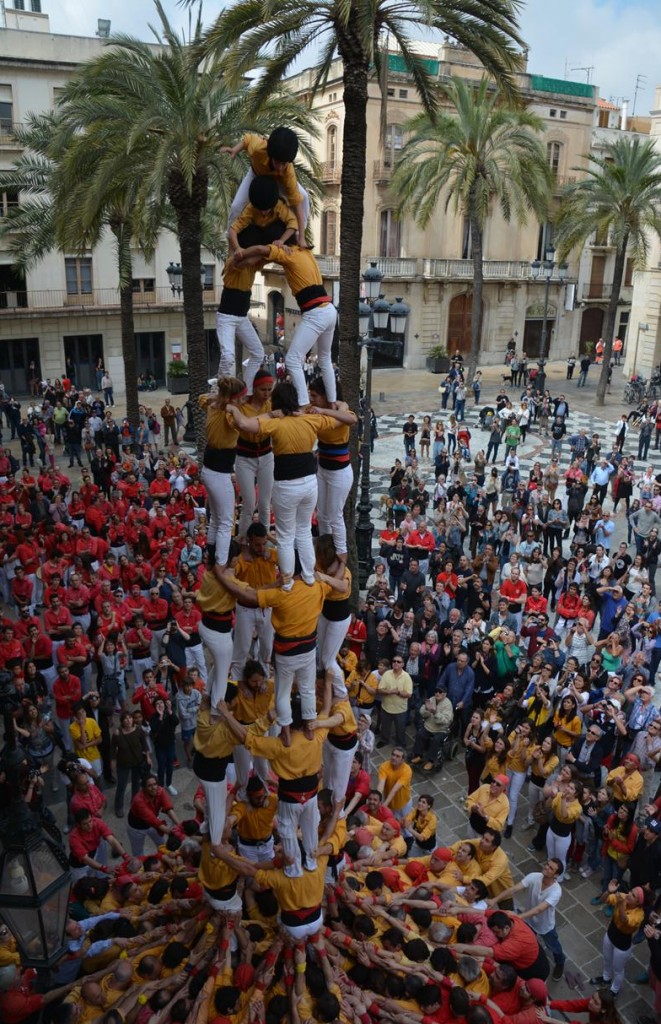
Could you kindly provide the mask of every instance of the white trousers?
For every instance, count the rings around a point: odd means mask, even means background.
[[[241,895],[238,891],[228,900],[219,900],[215,899],[205,890],[204,896],[207,903],[216,910],[228,913],[239,913],[242,909],[242,900]]]
[[[199,780],[205,793],[206,807],[206,815],[209,826],[209,833],[210,841],[215,845],[219,845],[221,841],[226,817],[227,785],[227,779],[214,782]]]
[[[278,829],[285,857],[293,861],[284,868],[284,873],[290,877],[301,877],[303,873],[300,847],[298,841],[298,829],[300,828],[303,847],[306,855],[306,866],[313,871],[317,862],[310,856],[318,844],[318,830],[320,818],[316,796],[302,804],[279,801],[277,811]]]
[[[350,616],[340,621],[327,620],[323,614],[319,616],[317,644],[318,658],[320,666],[332,672],[333,678],[333,696],[337,699],[344,699],[347,695],[344,674],[337,661],[337,656],[344,641],[350,624]]]
[[[249,393],[251,393],[255,374],[262,364],[265,355],[262,343],[253,325],[248,317],[216,312],[216,332],[220,349],[219,376],[237,376],[235,353],[235,337],[248,352],[248,362],[243,374],[243,367],[239,368],[238,376],[244,379]]]
[[[162,645],[162,641],[165,634],[165,629],[153,630],[152,628],[152,638],[150,648],[151,657],[154,664],[158,663],[161,655]]]
[[[336,550],[340,554],[347,554],[347,543],[346,526],[344,518],[344,506],[353,482],[353,470],[350,464],[340,470],[330,470],[320,467],[318,471],[318,497],[317,502],[319,534],[332,534]]]
[[[314,582],[315,556],[311,528],[311,520],[317,501],[317,479],[316,474],[291,480],[274,480],[272,499],[275,516],[276,541],[280,571],[284,575],[293,575],[295,566],[295,547],[298,551],[302,578],[308,583]]]
[[[304,360],[316,343],[318,362],[329,403],[336,401],[336,380],[331,358],[331,349],[337,317],[337,311],[333,303],[329,302],[302,312],[300,321],[285,357],[285,364],[297,392],[299,405],[304,406],[310,402],[304,372]]]
[[[239,490],[242,497],[242,506],[239,524],[239,535],[244,537],[252,522],[254,510],[257,506],[259,517],[259,521],[266,529],[270,529],[270,515],[271,499],[273,488],[273,469],[274,459],[273,452],[254,458],[237,455],[235,463],[235,474]]]
[[[559,836],[549,827],[546,836],[546,840],[547,856],[556,858],[563,864],[563,868],[566,867],[566,858],[571,842],[571,833],[567,836]]]
[[[204,655],[203,644],[198,644],[194,646],[185,648],[186,669],[195,668],[199,670],[201,678],[206,682],[208,677],[207,667]]]
[[[230,674],[232,678],[237,679],[241,676],[245,663],[249,656],[254,634],[257,636],[259,648],[259,660],[266,672],[268,672],[272,653],[274,632],[271,620],[271,609],[248,608],[237,604],[235,615],[235,624],[232,660]]]
[[[351,768],[354,755],[357,748],[357,743],[350,750],[340,750],[327,741],[323,745],[323,773],[324,787],[332,790],[335,801],[343,800],[348,787]]]
[[[513,825],[515,821],[518,807],[519,798],[526,779],[526,773],[507,769],[507,775],[510,781],[507,793],[509,799],[510,807],[507,819],[507,825]]]
[[[207,489],[210,513],[209,519],[208,542],[216,545],[216,564],[225,565],[228,559],[229,549],[235,518],[235,495],[231,473],[225,473],[212,470],[205,466],[202,470],[201,478],[204,485]]]
[[[279,919],[279,924],[280,928],[287,932],[291,937],[298,941],[314,935],[321,930],[323,923],[323,918],[321,912],[318,918],[313,921],[303,925],[297,926],[292,926],[285,924]]]
[[[632,944],[628,950],[621,950],[615,947],[606,932],[603,941],[602,949],[603,955],[603,977],[605,981],[610,983],[611,992],[616,994],[620,991],[624,978],[626,965],[633,955],[634,949]]]
[[[230,208],[228,219],[228,229],[234,222],[249,202],[249,193],[250,185],[255,176],[254,170],[250,167],[246,173],[235,195]],[[309,209],[310,205],[308,193],[298,181],[298,190],[302,197],[304,226],[307,226],[309,215]],[[285,194],[281,192],[281,197],[286,203],[287,199]]]
[[[269,772],[269,763],[267,759],[258,757],[253,757],[243,745],[238,745],[234,747],[233,753],[237,787],[237,799],[242,800],[246,800],[247,796],[246,790],[251,768],[252,767],[255,773],[264,781],[268,780]]]
[[[254,863],[258,863],[272,860],[274,855],[274,842],[272,838],[265,843],[260,843],[256,845],[245,845],[239,837],[237,840],[237,847],[239,855]]]
[[[295,681],[301,699],[302,719],[313,721],[316,717],[316,695],[315,691],[316,673],[316,663],[315,650],[304,653],[286,656],[275,655],[275,705],[278,723],[281,727],[292,723],[291,704],[291,695],[292,687]]]
[[[232,656],[233,645],[231,632],[221,632],[208,628],[204,623],[200,623],[199,632],[205,647],[209,650],[212,660],[212,668],[205,680],[206,691],[210,697],[212,707],[216,707],[219,701],[224,699],[227,688],[227,684]]]

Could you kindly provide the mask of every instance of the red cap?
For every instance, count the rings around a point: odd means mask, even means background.
[[[406,875],[413,881],[417,883],[427,881],[428,879],[427,871],[425,865],[415,859],[407,862],[405,869]]]
[[[383,867],[378,869],[383,878],[385,885],[393,891],[398,892],[402,891],[404,887],[399,874],[394,868],[387,867]]]
[[[631,753],[627,753],[622,759],[622,765],[628,762],[633,764],[637,769],[640,769],[640,760],[637,755]]]
[[[439,847],[433,851],[431,855],[431,859],[435,859],[445,861],[443,862],[449,863],[453,858],[452,850],[448,848],[444,847]]]
[[[548,999],[548,989],[544,981],[538,978],[533,978],[525,981],[526,986],[533,1000],[538,1003],[545,1003]]]
[[[507,788],[509,784],[509,779],[507,775],[503,774],[499,774],[494,777],[494,781],[500,782],[503,788]]]

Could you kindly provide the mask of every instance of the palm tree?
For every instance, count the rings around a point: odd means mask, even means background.
[[[156,0],[161,31],[153,31],[160,48],[123,35],[113,38],[102,55],[87,64],[63,92],[63,101],[77,113],[75,122],[80,130],[107,134],[106,158],[99,167],[99,183],[106,182],[109,188],[130,169],[137,183],[137,211],[142,222],[160,225],[172,212],[180,247],[191,400],[199,449],[204,446],[204,420],[196,400],[207,388],[208,375],[202,288],[200,273],[204,215],[212,189],[217,193],[216,201],[228,209],[237,184],[227,157],[220,154],[221,146],[240,137],[247,129],[266,133],[284,121],[312,135],[316,132],[313,120],[296,99],[276,90],[257,110],[255,94],[246,82],[231,87],[225,74],[225,58],[221,52],[208,60],[201,51],[202,27],[199,12],[188,39],[179,36],[171,26],[161,4]],[[90,195],[89,216],[93,214],[93,195]],[[101,205],[105,188],[100,188],[98,201]]]
[[[544,217],[549,201],[551,174],[539,136],[544,124],[536,115],[511,103],[484,78],[478,83],[455,78],[443,88],[443,95],[453,108],[451,113],[442,112],[434,119],[424,112],[412,119],[405,128],[411,137],[401,151],[392,181],[392,191],[400,197],[400,211],[413,213],[420,226],[428,225],[442,201],[445,212],[451,207],[469,220],[473,271],[471,342],[468,371],[472,377],[476,369],[482,333],[483,311],[483,237],[486,220],[496,203],[507,223],[514,217],[521,223],[532,212],[539,220]]]
[[[135,211],[135,181],[130,174],[106,190],[103,206],[97,202],[95,169],[105,152],[103,139],[94,138],[90,133],[80,134],[71,129],[64,108],[53,113],[29,116],[26,127],[16,130],[17,138],[25,148],[12,169],[0,175],[0,187],[17,189],[21,194],[21,202],[10,211],[0,230],[0,236],[6,237],[16,266],[24,270],[32,266],[55,248],[68,252],[84,252],[96,246],[106,228],[112,232],[116,241],[120,299],[120,319],[128,420],[136,425],[139,419],[131,264],[131,242],[149,258],[153,250],[153,238],[148,242],[134,231]],[[91,204],[95,213],[90,219],[86,214]]]
[[[591,156],[587,176],[564,189],[557,223],[556,240],[562,258],[574,249],[582,247],[594,233],[608,240],[616,248],[612,288],[603,331],[604,353],[602,369],[597,388],[597,403],[604,406],[617,311],[628,252],[636,269],[643,269],[647,264],[652,233],[661,238],[661,155],[651,140],[621,138],[605,146],[602,157]]]
[[[381,36],[396,39],[425,109],[432,115],[437,110],[438,98],[435,81],[416,54],[409,34],[423,26],[449,37],[476,55],[506,90],[515,92],[515,73],[521,62],[517,17],[522,0],[399,0],[394,4],[387,0],[273,0],[240,0],[222,11],[204,39],[206,52],[213,54],[229,49],[226,70],[236,80],[256,66],[262,73],[255,87],[259,98],[267,97],[308,47],[319,47],[322,55],[313,81],[313,93],[324,85],[337,53],[342,60],[344,119],[342,157],[340,227],[340,254],[339,363],[345,398],[356,412],[359,407],[360,360],[358,315],[366,170],[368,85],[373,68],[380,83],[385,80]],[[351,564],[356,567],[353,547],[356,495],[355,483],[345,505]],[[356,434],[352,435],[352,462],[357,480],[358,446]]]

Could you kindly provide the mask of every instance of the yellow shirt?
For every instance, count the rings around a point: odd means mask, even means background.
[[[263,263],[255,264],[243,267],[237,267],[233,261],[233,257],[229,257],[225,263],[223,270],[223,286],[227,288],[245,292],[250,292],[253,285],[256,272],[263,267]]]
[[[91,762],[100,759],[100,752],[98,746],[95,745],[84,748],[79,745],[82,737],[81,728],[78,722],[74,720],[69,726],[69,730],[73,741],[74,749],[76,754],[83,757]],[[97,722],[92,717],[87,717],[85,723],[85,732],[84,741],[96,740],[97,741],[101,739],[101,730]]]
[[[267,584],[275,583],[278,563],[277,552],[274,548],[268,548],[265,553],[265,557],[247,558],[243,553],[238,557],[234,572],[236,579],[256,589]]]
[[[375,694],[370,694],[365,687],[366,685],[376,691],[378,687],[378,681],[373,672],[369,672],[363,681],[363,679],[360,672],[353,670],[347,680],[347,687],[350,697],[356,700],[358,707],[363,707],[372,708],[375,702]]]
[[[258,404],[254,398],[252,400],[241,404],[240,409],[243,414],[249,418],[267,415],[271,410],[271,403],[270,399],[263,403]],[[239,439],[237,445],[237,453],[242,455],[242,441],[251,449],[264,445],[267,441],[266,435],[258,434],[250,434],[239,431]]]
[[[294,165],[290,163],[285,164],[281,170],[275,171],[272,167],[267,149],[267,140],[259,135],[247,132],[243,137],[243,143],[250,160],[255,175],[269,175],[275,177],[290,206],[295,207],[303,200],[299,190]]]
[[[330,844],[332,848],[331,856],[336,857],[342,851],[347,840],[347,831],[346,818],[338,818],[333,832],[324,843]],[[323,831],[321,823],[319,829],[320,835]]]
[[[613,922],[619,931],[626,935],[633,935],[638,929],[643,922],[645,914],[644,907],[626,906],[625,902],[626,894],[622,893],[609,894],[606,903],[614,907]]]
[[[342,714],[343,718],[342,722],[338,725],[330,728],[329,734],[336,736],[349,736],[355,734],[357,730],[357,725],[353,710],[348,700],[347,699],[335,702],[332,706],[330,713],[330,718],[338,714]]]
[[[490,796],[490,784],[484,784],[468,796],[466,800],[467,809],[469,813],[478,802],[487,813],[487,827],[501,831],[504,827],[510,807],[509,799],[504,791],[500,790],[496,797]]]
[[[505,768],[498,759],[497,754],[492,754],[491,756],[487,757],[481,777],[481,781],[488,779],[493,779],[496,775],[505,773]]]
[[[249,727],[244,745],[251,754],[267,758],[270,762],[273,770],[281,779],[295,779],[319,773],[321,766],[323,745],[328,733],[327,729],[321,728],[314,731],[312,740],[308,740],[301,730],[291,730],[291,746],[285,747],[280,738],[261,735],[266,720],[263,719]]]
[[[232,449],[236,447],[238,436],[238,431],[234,425],[231,415],[224,409],[218,408],[209,404],[209,395],[201,395],[199,401],[200,406],[207,409],[206,428],[207,443],[210,447],[216,449]]]
[[[203,576],[201,585],[195,596],[197,606],[202,613],[210,613],[218,615],[224,615],[233,611],[236,606],[236,599],[218,580],[213,571],[206,571]],[[247,587],[238,580],[239,585]]]
[[[507,756],[507,768],[516,772],[526,772],[526,758],[530,743],[525,745],[523,743],[524,738],[514,730],[509,735],[508,740],[510,744],[510,749]]]
[[[328,444],[342,444],[348,442],[350,434],[350,427],[348,424],[340,423],[336,421],[335,426],[324,430],[320,431],[318,437],[320,442]]]
[[[580,736],[582,728],[582,722],[580,716],[576,715],[569,721],[560,720],[559,711],[556,711],[554,718],[555,729],[553,735],[558,745],[566,749],[570,747],[576,739]],[[560,724],[563,730],[568,730],[571,735],[567,735],[563,732],[560,732],[558,728]]]
[[[576,821],[582,813],[582,808],[580,802],[576,799],[571,801],[566,804],[566,810],[564,814],[561,808],[563,797],[559,792],[553,799],[551,803],[551,810],[556,819],[563,824],[568,825]]]
[[[237,694],[232,704],[233,713],[239,722],[248,725],[253,723],[258,719],[267,714],[274,703],[274,684],[272,680],[267,680],[264,691],[252,695],[240,686],[237,687]]]
[[[256,807],[245,801],[236,802],[232,807],[231,814],[237,819],[236,824],[237,832],[240,839],[257,841],[267,839],[272,835],[274,819],[277,807],[277,797],[269,792],[266,804],[262,807]]]
[[[307,249],[302,249],[296,246],[290,247],[288,252],[281,247],[270,245],[267,261],[279,263],[283,268],[285,277],[294,297],[304,289],[314,285],[323,285],[323,280],[319,267],[311,250]],[[332,301],[328,296],[328,302]]]
[[[406,828],[415,830],[420,835],[422,842],[435,836],[437,829],[437,817],[431,810],[423,815],[419,811],[415,810],[408,814],[404,820],[404,824]]]
[[[231,227],[237,234],[252,223],[260,227],[265,227],[278,220],[282,221],[287,229],[297,230],[298,223],[296,217],[288,205],[279,199],[272,209],[264,211],[259,210],[250,203],[245,206],[241,214],[233,223]]]
[[[255,875],[255,880],[258,884],[272,889],[276,896],[281,910],[290,911],[310,909],[320,906],[323,898],[325,874],[328,861],[328,856],[317,857],[317,867],[315,871],[304,871],[302,876],[294,878],[287,877],[281,869],[267,870],[258,870]]]
[[[333,417],[317,414],[304,414],[299,416],[285,416],[281,418],[272,418],[264,416],[258,416],[260,432],[270,435],[273,440],[274,455],[311,453],[316,442],[319,431],[333,427],[338,423]]]
[[[207,758],[228,758],[237,744],[237,740],[224,721],[217,718],[211,719],[209,708],[201,708],[198,713],[196,729],[193,742],[194,749]]]
[[[397,783],[401,783],[401,787],[396,793],[388,805],[393,812],[404,808],[411,799],[412,768],[403,762],[395,768],[389,760],[379,765],[378,778],[384,781],[383,795],[386,799],[390,792]]]
[[[476,851],[476,861],[480,870],[478,874],[471,876],[483,881],[489,891],[489,896],[495,896],[513,886],[513,880],[511,870],[507,856],[503,849],[499,847],[489,853],[482,851],[479,845],[480,840],[461,840],[450,847],[454,854],[465,841],[474,847]],[[463,877],[468,877],[466,872]]]
[[[625,774],[625,767],[621,766],[608,773],[606,783],[612,787],[615,799],[624,802],[633,802],[638,800],[642,793],[643,787],[643,776],[637,769],[628,775]]]
[[[207,889],[213,891],[222,889],[233,884],[238,879],[238,871],[219,859],[211,856],[210,844],[206,842],[202,844],[201,858],[197,875],[198,881]]]
[[[411,676],[403,670],[396,676],[393,670],[387,670],[382,676],[378,685],[378,693],[382,695],[382,710],[390,714],[402,714],[407,711],[408,699],[412,694],[413,686]],[[401,697],[393,693],[396,690],[400,690],[408,695],[408,697]]]
[[[272,608],[272,624],[276,634],[283,637],[300,638],[316,634],[318,620],[325,600],[332,591],[331,586],[317,580],[310,586],[301,580],[295,580],[291,590],[276,589],[259,591],[257,595],[259,608]]]

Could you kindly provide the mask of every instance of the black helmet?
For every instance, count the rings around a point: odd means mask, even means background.
[[[278,126],[270,135],[267,142],[267,152],[270,158],[282,163],[292,162],[296,157],[298,150],[298,139],[294,131],[284,126]]]

